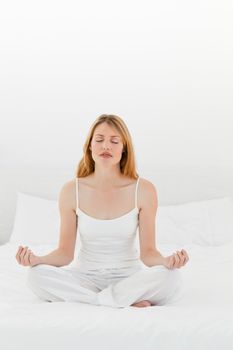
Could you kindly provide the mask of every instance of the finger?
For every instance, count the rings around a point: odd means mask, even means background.
[[[180,262],[179,263],[179,267],[183,266],[185,260],[185,256],[179,251],[177,251],[178,257],[179,255]]]
[[[186,263],[189,259],[189,257],[187,253],[184,249],[182,249],[182,253],[183,253],[185,257],[185,258]]]
[[[17,253],[18,255],[20,251],[21,252],[23,250],[23,246],[19,246],[18,249]]]
[[[189,259],[187,253],[182,252],[182,254],[184,257],[184,264],[186,264]]]
[[[174,267],[177,267],[179,265],[179,261],[180,261],[179,257],[175,252],[174,254],[175,262]]]
[[[186,256],[182,251],[181,253],[183,261],[183,265],[185,265],[187,261]]]
[[[182,249],[181,251],[184,255],[188,256],[187,252],[185,251],[187,250]]]
[[[24,266],[24,258],[27,252],[28,247],[25,247],[21,253],[20,256],[21,262]]]
[[[15,256],[18,262],[20,262],[19,257],[20,253],[22,252],[23,248],[21,245],[18,249],[18,250]]]
[[[23,258],[23,256],[25,251],[25,247],[22,247],[21,251],[19,253],[18,260],[19,258],[19,262],[21,265]]]
[[[28,252],[28,262],[30,266],[31,264],[31,260],[30,260],[33,253],[32,253],[30,249]]]
[[[32,263],[31,258],[32,258],[34,254],[31,252],[30,251],[29,258],[30,265],[32,265]]]
[[[25,266],[29,265],[29,257],[30,251],[31,250],[27,249],[24,256],[23,261],[24,261],[24,265],[27,265]]]
[[[179,262],[177,267],[180,268],[182,266],[183,266],[184,259],[181,253],[181,251],[180,253],[178,249],[176,252],[176,253],[179,258]]]
[[[179,260],[178,263],[177,268],[179,268],[183,266],[183,260],[184,260],[182,255],[180,251],[177,251],[176,253]]]

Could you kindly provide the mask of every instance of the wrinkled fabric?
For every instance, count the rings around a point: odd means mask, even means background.
[[[160,305],[169,304],[177,295],[180,289],[182,282],[180,272],[176,269],[170,270],[165,267],[160,265],[151,267],[116,268],[110,269],[86,270],[82,268],[72,268],[56,267],[49,265],[41,264],[28,269],[27,286],[41,299],[52,302],[64,301],[89,303],[95,305],[100,305],[112,307],[127,307],[136,302],[143,300],[147,300],[151,301],[153,305]]]

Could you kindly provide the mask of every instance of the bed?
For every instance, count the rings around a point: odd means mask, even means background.
[[[208,199],[189,201],[179,204],[159,205],[156,222],[158,248],[163,255],[168,255],[177,250],[183,248],[188,252],[190,260],[180,271],[182,275],[182,288],[176,298],[169,305],[140,308],[135,307],[117,308],[91,305],[82,303],[45,302],[37,298],[26,285],[27,268],[16,263],[15,254],[19,245],[27,245],[38,255],[46,254],[56,248],[59,223],[57,200],[45,198],[18,191],[13,227],[9,240],[0,245],[0,348],[5,350],[22,349],[49,349],[53,347],[57,349],[120,349],[185,349],[205,350],[212,349],[233,350],[233,196],[224,196]],[[76,251],[76,259],[70,264],[73,266],[78,263],[79,240],[77,238]]]

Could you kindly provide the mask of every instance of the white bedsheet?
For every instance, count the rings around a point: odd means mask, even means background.
[[[206,350],[210,349],[233,350],[233,242],[226,245],[212,247],[198,246],[193,244],[185,246],[163,245],[157,245],[162,255],[170,255],[177,249],[186,248],[190,258],[188,264],[180,269],[183,277],[183,285],[181,294],[172,305],[142,308],[132,307],[117,309],[80,303],[66,303],[62,302],[50,303],[38,299],[25,284],[27,268],[17,264],[15,256],[18,246],[12,243],[8,243],[0,247],[0,348],[5,350],[38,349],[49,349],[53,346],[57,350],[64,349],[68,350],[79,349],[112,349],[136,349],[161,350],[165,349]],[[53,246],[29,246],[35,254],[46,254],[56,248]]]

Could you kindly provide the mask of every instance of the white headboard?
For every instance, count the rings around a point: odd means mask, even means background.
[[[156,166],[146,165],[137,170],[140,176],[152,181],[156,187],[158,193],[159,205],[179,204],[190,201],[194,201],[217,198],[225,196],[233,196],[233,166],[226,167],[210,166],[206,167],[202,166]],[[43,167],[5,167],[0,167],[0,243],[7,242],[10,236],[14,220],[16,205],[17,191],[23,192],[45,198],[57,200],[60,189],[63,184],[75,177],[75,166],[70,168],[58,168],[45,166]]]

